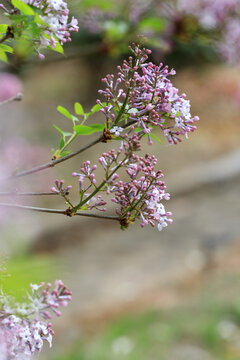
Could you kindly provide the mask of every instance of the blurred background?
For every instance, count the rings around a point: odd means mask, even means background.
[[[116,68],[128,54],[128,44],[142,35],[146,46],[152,49],[151,61],[161,62],[175,68],[177,74],[172,80],[174,85],[191,100],[191,113],[200,117],[197,131],[180,144],[171,147],[164,138],[161,144],[156,142],[152,147],[144,146],[144,150],[157,156],[171,198],[166,209],[173,212],[173,224],[162,231],[148,227],[141,229],[139,223],[122,232],[116,222],[83,218],[66,218],[62,216],[27,212],[0,207],[0,226],[1,232],[0,249],[2,266],[7,268],[0,277],[3,290],[19,298],[28,290],[28,284],[61,278],[73,292],[73,300],[60,319],[54,319],[55,335],[53,349],[45,348],[41,355],[42,359],[57,360],[235,360],[240,359],[240,204],[239,200],[240,184],[240,85],[239,58],[240,22],[238,1],[180,1],[176,2],[146,1],[74,0],[69,3],[71,12],[79,20],[80,32],[73,36],[72,44],[65,47],[65,56],[47,53],[45,62],[16,51],[7,65],[0,64],[0,101],[5,100],[19,92],[24,94],[24,101],[6,104],[0,107],[0,178],[17,171],[29,168],[50,161],[52,148],[57,148],[60,138],[53,124],[68,131],[71,124],[55,110],[59,104],[73,112],[73,103],[79,101],[88,112],[99,97],[97,90],[102,88],[101,78],[109,73],[116,73]],[[86,153],[45,171],[25,177],[1,183],[1,192],[14,191],[49,191],[56,179],[64,179],[66,184],[73,184],[71,173],[79,170],[81,163],[87,159],[93,161],[114,144],[98,144]],[[28,205],[64,208],[64,204],[55,197],[18,199],[1,195],[1,203],[14,202]],[[84,138],[72,145],[76,150],[89,140]],[[93,121],[104,121],[103,116],[97,114]],[[109,214],[114,214],[114,209],[109,206]]]

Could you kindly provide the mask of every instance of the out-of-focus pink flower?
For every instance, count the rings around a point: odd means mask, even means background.
[[[16,76],[14,74],[6,73],[0,73],[0,102],[4,101],[15,96],[20,92],[22,91],[22,83],[20,79]]]
[[[227,60],[230,64],[238,64],[240,59],[240,47],[239,43],[240,37],[240,21],[238,17],[229,17],[228,22],[227,20],[226,24],[221,41],[219,41],[218,47],[221,54],[223,58]]]
[[[240,85],[239,85],[236,90],[235,97],[236,102],[238,105],[239,107],[240,105]]]
[[[25,170],[38,165],[45,162],[49,159],[49,153],[48,149],[43,146],[36,144],[32,144],[28,143],[25,139],[15,136],[5,141],[0,144],[0,175],[2,191],[12,191],[17,188],[20,191],[29,191],[30,188],[32,192],[33,191],[46,191],[46,184],[51,183],[52,181],[53,172],[42,172],[38,174],[34,178],[30,177],[25,177],[18,181],[14,183],[7,181],[3,181],[3,179],[19,171]]]

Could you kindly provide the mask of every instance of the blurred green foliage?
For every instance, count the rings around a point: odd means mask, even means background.
[[[38,284],[42,282],[50,282],[55,280],[56,275],[56,271],[57,261],[51,257],[47,256],[29,256],[25,255],[17,258],[13,258],[8,261],[4,264],[7,269],[1,273],[0,280],[0,286],[4,293],[14,296],[18,301],[22,299],[22,296],[26,296],[26,291],[29,291],[29,284],[31,283]]]

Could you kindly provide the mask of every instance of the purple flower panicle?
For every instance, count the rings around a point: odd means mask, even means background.
[[[127,226],[138,218],[141,218],[141,228],[149,224],[153,227],[157,225],[159,231],[160,231],[173,221],[168,217],[172,215],[170,212],[166,212],[162,200],[170,200],[170,195],[165,192],[166,187],[164,182],[162,180],[163,175],[161,170],[155,171],[155,166],[158,160],[153,156],[146,154],[145,157],[141,157],[133,155],[126,167],[126,172],[129,178],[127,181],[119,181],[112,186],[111,191],[114,195],[112,201],[121,207],[116,208],[116,212],[120,217],[120,222],[123,228]]]
[[[14,303],[9,297],[2,295],[0,299],[1,308],[0,313],[0,360],[30,360],[33,354],[40,352],[43,346],[45,340],[52,346],[52,338],[54,334],[51,323],[47,322],[51,318],[53,313],[58,316],[62,315],[58,308],[67,306],[71,298],[71,291],[64,285],[62,281],[57,280],[53,289],[51,284],[42,283],[39,285],[31,284],[31,294],[28,294],[28,303]]]
[[[192,116],[190,112],[190,103],[185,94],[179,95],[178,89],[174,87],[168,76],[175,75],[175,71],[169,69],[161,63],[157,65],[147,61],[150,50],[144,49],[141,50],[136,44],[132,47],[135,57],[135,62],[131,56],[128,62],[124,61],[122,67],[118,67],[119,71],[116,78],[112,75],[107,75],[102,81],[106,86],[106,90],[99,90],[99,93],[107,100],[105,105],[99,99],[97,102],[102,105],[102,110],[108,122],[113,129],[127,121],[135,126],[140,127],[144,133],[148,135],[151,145],[150,134],[154,127],[160,128],[170,144],[176,144],[182,141],[181,136],[188,137],[188,133],[195,131],[196,127],[193,123],[200,119],[196,116]]]

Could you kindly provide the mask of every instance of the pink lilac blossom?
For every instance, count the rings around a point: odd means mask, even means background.
[[[147,154],[143,157],[136,156],[132,151],[140,150],[138,134],[134,133],[131,137],[130,132],[126,134],[118,151],[113,149],[106,153],[103,153],[99,160],[99,162],[103,168],[105,173],[105,190],[107,195],[114,194],[112,201],[119,206],[116,210],[122,228],[125,228],[139,218],[141,219],[141,226],[143,227],[149,224],[153,226],[157,225],[159,231],[172,222],[171,216],[171,212],[166,212],[161,200],[169,200],[170,197],[168,193],[165,193],[166,186],[162,180],[163,175],[161,171],[156,171],[155,167],[157,163],[157,159],[153,156]],[[123,181],[119,180],[119,176],[116,171],[122,167],[125,168],[126,174],[130,179]],[[120,161],[120,154],[122,158]]]
[[[79,189],[80,196],[82,201],[83,200],[85,195],[86,199],[90,194],[88,192],[91,187],[96,188],[96,181],[94,172],[96,171],[97,167],[97,165],[95,165],[91,166],[90,161],[85,161],[81,166],[79,174],[78,172],[73,172],[72,175],[74,177],[78,177]],[[84,205],[86,210],[90,210],[94,209],[105,212],[106,210],[105,206],[107,202],[103,199],[101,195],[97,195],[90,198]],[[87,184],[86,186],[86,182],[87,180]]]
[[[31,358],[33,354],[41,351],[43,344],[44,340],[48,342],[51,347],[52,341],[52,330],[50,324],[47,325],[40,321],[35,320],[31,322],[28,321],[15,316],[16,315],[10,315],[9,317],[5,317],[1,322],[1,327],[0,332],[5,339],[3,344],[4,348],[3,354],[3,359],[10,360],[17,360],[15,359],[24,360],[32,359]]]
[[[163,67],[163,64],[156,65],[151,62],[146,62],[150,51],[145,49],[141,50],[136,45],[133,49],[136,56],[136,62],[130,57],[128,62],[124,61],[123,66],[118,68],[119,72],[115,81],[114,75],[108,75],[102,80],[106,85],[106,89],[98,92],[107,100],[107,105],[103,105],[100,100],[96,101],[103,106],[101,110],[106,117],[108,122],[113,123],[113,128],[120,123],[121,119],[118,119],[119,110],[122,106],[122,114],[128,117],[128,121],[134,123],[143,130],[145,134],[149,136],[149,144],[151,144],[150,134],[153,127],[160,128],[170,144],[176,144],[182,140],[181,136],[188,137],[188,133],[195,131],[196,126],[192,124],[200,119],[196,116],[193,118],[190,112],[190,103],[185,94],[179,95],[178,90],[167,77],[176,74],[173,69],[169,71],[168,66]]]
[[[51,190],[54,193],[65,195],[68,195],[69,194],[69,190],[73,187],[70,185],[69,185],[66,187],[64,187],[64,180],[56,180],[55,183],[56,186],[52,187]]]
[[[134,43],[131,48],[136,58],[129,57],[129,61],[124,61],[123,66],[119,67],[117,77],[108,74],[103,80],[107,89],[98,91],[104,98],[106,102],[97,101],[101,106],[100,110],[106,117],[105,126],[102,137],[102,142],[107,142],[113,140],[122,140],[118,150],[113,149],[102,154],[98,161],[104,171],[104,175],[99,184],[96,179],[97,164],[92,165],[89,160],[81,164],[80,172],[73,172],[72,176],[78,178],[80,202],[74,207],[68,199],[67,203],[71,206],[64,212],[71,217],[79,210],[89,210],[96,209],[102,211],[107,211],[102,207],[107,203],[99,193],[103,192],[107,195],[114,194],[112,201],[118,205],[116,211],[121,227],[125,228],[140,217],[142,228],[148,224],[157,227],[159,231],[172,222],[171,213],[166,211],[162,202],[170,198],[169,194],[165,192],[166,187],[162,179],[163,175],[160,170],[154,170],[158,159],[148,154],[139,157],[134,153],[141,150],[141,139],[145,136],[149,136],[149,144],[152,144],[151,136],[156,137],[151,132],[154,127],[160,128],[170,144],[181,141],[180,135],[187,137],[189,132],[193,132],[197,128],[192,123],[200,119],[196,116],[192,117],[190,111],[190,103],[185,94],[178,95],[178,90],[172,84],[168,77],[175,74],[174,70],[169,71],[168,67],[161,64],[158,66],[146,61],[151,51],[147,49],[141,49]],[[65,196],[63,181],[57,181],[53,191]],[[126,171],[127,181],[118,180],[121,169]]]
[[[170,200],[170,195],[165,192],[166,187],[164,182],[162,180],[163,175],[161,171],[155,171],[155,166],[158,160],[153,156],[146,154],[145,157],[140,157],[133,154],[126,166],[126,172],[130,178],[127,182],[119,181],[112,186],[110,191],[114,194],[113,202],[120,206],[116,209],[116,213],[120,216],[120,222],[123,227],[127,227],[129,223],[134,222],[136,218],[141,218],[141,228],[149,224],[153,227],[157,225],[159,231],[160,231],[169,224],[172,223],[172,219],[168,217],[172,215],[170,212],[166,212],[162,200]]]
[[[55,282],[55,287],[51,290],[51,284],[46,284],[42,283],[39,285],[31,284],[32,293],[28,295],[28,303],[13,303],[12,299],[2,295],[0,299],[1,306],[0,313],[0,360],[30,360],[33,354],[40,352],[43,346],[44,341],[48,342],[51,348],[52,344],[52,337],[54,334],[51,323],[45,322],[52,317],[50,310],[58,316],[62,315],[58,308],[67,306],[71,298],[71,293],[63,283],[59,280]],[[38,320],[40,316],[45,320]]]
[[[76,20],[73,16],[70,22],[68,18],[69,10],[67,4],[64,0],[22,0],[26,3],[41,10],[42,12],[41,18],[47,25],[37,25],[42,28],[42,32],[40,36],[40,39],[36,40],[36,44],[41,48],[49,47],[49,45],[53,48],[55,48],[58,40],[61,45],[71,41],[70,32],[77,32],[79,28],[77,18]],[[39,55],[42,59],[44,56],[39,53]]]

